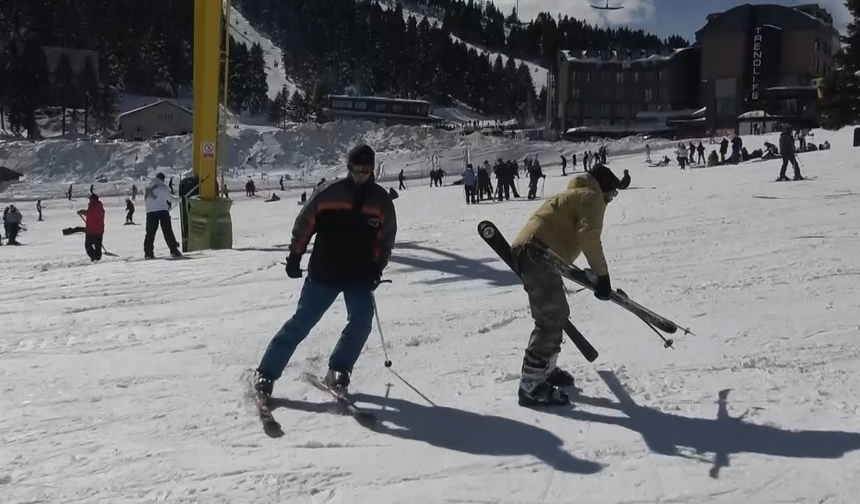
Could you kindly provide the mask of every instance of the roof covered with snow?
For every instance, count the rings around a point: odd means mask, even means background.
[[[647,63],[667,61],[682,53],[696,49],[693,47],[677,48],[669,54],[651,54],[645,57],[633,58],[627,58],[619,57],[619,51],[612,50],[610,57],[594,56],[589,56],[585,50],[580,54],[567,50],[560,51],[563,59],[570,63],[587,63],[610,64],[626,64]]]
[[[168,104],[176,108],[189,114],[193,115],[193,111],[177,104],[169,100],[162,99],[155,102],[130,110],[119,115],[120,118],[134,114],[144,110],[164,104]]]

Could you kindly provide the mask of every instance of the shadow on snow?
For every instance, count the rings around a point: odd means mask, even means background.
[[[737,417],[729,416],[727,401],[730,389],[720,391],[717,402],[718,408],[716,419],[696,418],[670,414],[636,404],[612,371],[598,371],[600,376],[619,401],[581,396],[573,396],[576,403],[618,410],[627,417],[610,416],[573,409],[546,409],[547,412],[577,420],[620,426],[639,433],[651,451],[659,454],[699,460],[714,465],[710,470],[711,478],[718,478],[721,469],[730,465],[730,455],[740,453],[755,453],[780,457],[830,459],[840,458],[848,452],[860,449],[860,433],[833,431],[784,430],[774,426],[758,425],[744,421],[750,410]],[[703,457],[704,453],[714,453],[713,461]]]
[[[445,284],[465,279],[470,280],[484,280],[495,286],[503,287],[520,285],[520,281],[516,275],[508,269],[496,269],[485,264],[496,261],[504,267],[502,260],[495,257],[480,259],[474,259],[439,249],[422,245],[415,242],[398,242],[391,257],[390,262],[408,266],[418,270],[433,270],[445,273],[452,276],[443,278],[426,281],[429,285]],[[401,250],[412,250],[432,253],[440,257],[432,259],[401,255]]]
[[[532,455],[557,470],[570,473],[595,474],[603,468],[602,464],[577,458],[564,449],[562,440],[547,430],[511,419],[439,406],[424,406],[402,399],[381,397],[367,394],[354,394],[353,399],[357,402],[376,404],[384,408],[371,410],[378,420],[372,431],[408,440],[423,442],[440,448],[477,455],[504,456]],[[310,412],[323,412],[336,410],[337,405],[333,403],[314,403],[294,400],[272,399],[270,403],[272,408],[281,407]]]

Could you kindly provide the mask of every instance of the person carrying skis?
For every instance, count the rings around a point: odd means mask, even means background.
[[[89,197],[88,208],[79,210],[77,214],[85,219],[85,251],[92,262],[100,261],[102,257],[102,246],[105,227],[105,213],[104,208],[97,195],[93,194]]]
[[[546,264],[534,258],[530,251],[536,245],[543,245],[569,263],[573,263],[582,251],[597,277],[595,297],[602,300],[609,300],[611,292],[610,278],[601,240],[606,205],[617,195],[620,181],[606,165],[596,164],[589,173],[573,178],[565,191],[550,198],[531,216],[512,244],[512,252],[519,269],[535,324],[523,359],[521,379],[518,392],[519,403],[524,406],[569,404],[569,396],[560,388],[573,386],[573,377],[556,366],[563,336],[563,327],[569,316],[570,311],[562,278]]]
[[[145,228],[144,251],[145,259],[154,259],[154,244],[155,234],[160,226],[166,243],[173,258],[182,256],[172,228],[170,209],[174,198],[165,183],[165,177],[164,173],[158,173],[151,183],[145,190],[146,223]]]
[[[264,399],[271,395],[274,382],[279,379],[297,347],[306,337],[339,295],[343,293],[347,311],[347,323],[329,359],[329,369],[323,380],[325,384],[340,393],[346,394],[351,374],[370,333],[374,314],[373,292],[380,283],[383,270],[387,266],[395,241],[397,225],[394,205],[387,191],[374,181],[375,152],[368,146],[361,143],[348,152],[348,177],[325,184],[308,199],[295,221],[286,268],[287,275],[295,280],[302,277],[301,258],[308,248],[312,236],[316,235],[305,281],[294,314],[275,335],[269,344],[256,371],[254,385],[255,392]]]

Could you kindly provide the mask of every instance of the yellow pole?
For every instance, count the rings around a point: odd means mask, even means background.
[[[217,174],[218,106],[221,27],[222,0],[195,0],[194,75],[194,120],[193,147],[194,171],[200,178],[200,200],[211,201],[218,198],[215,190]]]
[[[221,149],[226,149],[227,123],[229,79],[230,44],[231,22],[231,0],[227,0],[225,15],[226,19],[224,61],[223,90],[223,135],[221,145]],[[226,173],[227,168],[226,163],[222,163],[220,173],[222,192],[225,198],[228,193],[226,186]],[[222,160],[226,160],[226,152],[222,152]]]

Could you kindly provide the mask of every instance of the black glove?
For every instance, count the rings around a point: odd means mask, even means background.
[[[373,278],[371,284],[371,291],[375,291],[378,286],[382,283],[383,283],[381,278],[382,276],[382,271],[381,269],[377,267],[374,271]]]
[[[594,293],[595,297],[601,300],[610,300],[612,291],[610,280],[610,278],[607,274],[603,276],[598,276]]]
[[[300,267],[301,263],[301,256],[295,253],[289,253],[291,254],[287,257],[285,269],[287,274],[290,278],[297,279],[302,277],[302,271]]]

